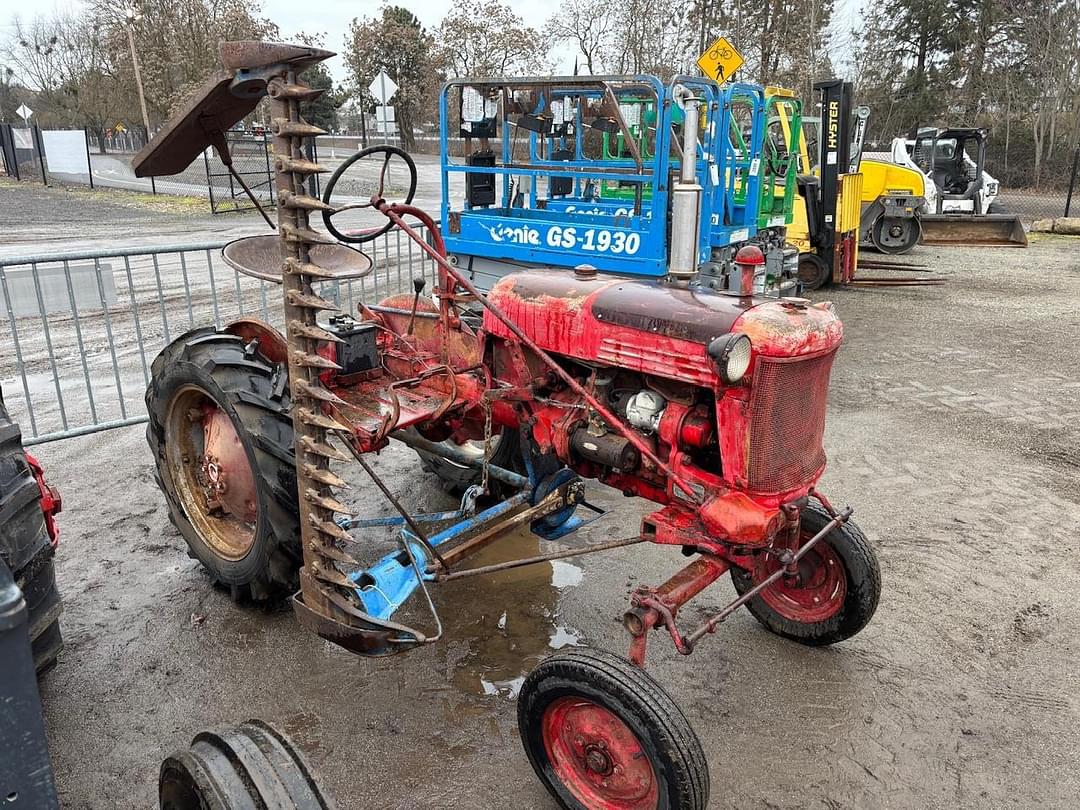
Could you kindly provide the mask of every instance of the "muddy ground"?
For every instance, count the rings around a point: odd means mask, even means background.
[[[830,649],[804,649],[769,635],[745,612],[736,615],[690,658],[680,658],[659,634],[650,647],[649,669],[685,708],[706,748],[715,808],[937,808],[1074,807],[1079,788],[1080,704],[1077,523],[1080,519],[1080,240],[1041,238],[1027,250],[919,249],[910,257],[949,281],[944,288],[832,291],[848,335],[833,375],[827,443],[831,462],[823,486],[836,504],[850,504],[881,557],[885,588],[877,618],[860,636]],[[67,648],[42,685],[54,764],[65,809],[153,807],[159,761],[203,728],[259,716],[284,728],[305,749],[343,808],[551,808],[518,743],[513,694],[517,680],[554,647],[577,642],[625,652],[627,640],[618,621],[635,584],[660,582],[684,561],[675,553],[646,546],[443,587],[437,594],[448,627],[445,643],[386,661],[356,659],[301,630],[289,611],[237,606],[213,587],[169,523],[140,426],[36,447],[65,503],[59,570]],[[378,467],[408,506],[446,509],[451,503],[405,448],[395,447],[378,458]],[[595,487],[591,499],[614,510],[572,543],[633,533],[647,505]],[[687,623],[722,605],[733,593],[726,580],[701,596],[683,614]],[[351,500],[370,515],[390,512],[350,468]],[[534,554],[538,542],[518,536],[510,545]]]

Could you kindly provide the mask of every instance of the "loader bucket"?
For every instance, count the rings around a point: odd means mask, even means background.
[[[920,219],[922,227],[922,235],[921,244],[935,246],[982,246],[1027,247],[1028,240],[1021,221],[1017,216],[1008,214],[966,215],[937,214],[939,215],[923,215]]]

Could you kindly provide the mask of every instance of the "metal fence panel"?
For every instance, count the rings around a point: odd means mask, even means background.
[[[265,208],[275,205],[274,178],[271,162],[272,140],[266,131],[247,130],[243,131],[231,130],[225,134],[233,169]],[[209,148],[204,150],[203,158],[212,213],[253,210],[255,206],[215,151]]]
[[[167,344],[191,329],[208,325],[219,327],[240,316],[255,316],[283,329],[280,286],[236,273],[219,255],[226,242],[217,241],[138,248],[13,256],[0,259],[0,339],[7,348],[0,355],[0,384],[13,417],[21,423],[28,445],[147,421],[142,397],[150,379],[152,359]],[[425,254],[402,245],[403,236],[397,229],[366,246],[375,266],[366,278],[322,283],[317,291],[355,316],[359,303],[370,304],[392,294],[411,290],[411,277],[422,275],[430,281],[436,277],[435,263]]]

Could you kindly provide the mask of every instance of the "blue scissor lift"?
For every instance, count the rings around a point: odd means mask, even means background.
[[[445,85],[440,98],[442,208],[442,231],[449,253],[483,285],[523,265],[574,267],[587,263],[602,272],[659,278],[668,275],[670,194],[681,167],[681,111],[675,99],[677,87],[685,88],[702,101],[695,173],[702,188],[698,260],[704,268],[727,246],[748,241],[756,235],[760,158],[765,130],[763,88],[748,84],[719,85],[703,78],[679,77],[666,85],[653,75],[524,79],[455,79]],[[637,103],[654,105],[656,124],[648,133],[648,149],[639,148],[626,117]],[[602,134],[623,135],[631,156],[603,159]],[[600,197],[604,183],[617,183],[636,192],[618,199]],[[730,135],[745,122],[749,125],[742,140]],[[462,143],[464,155],[451,156]]]

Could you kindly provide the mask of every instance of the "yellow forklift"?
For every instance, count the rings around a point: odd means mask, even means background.
[[[881,161],[861,160],[862,143],[869,111],[866,107],[852,108],[853,85],[838,78],[814,84],[814,90],[821,95],[821,118],[804,118],[801,145],[802,174],[798,177],[798,193],[793,220],[787,231],[787,239],[799,249],[799,277],[806,289],[813,290],[830,283],[853,284],[860,245],[871,246],[886,254],[906,253],[919,242],[923,184],[921,173]],[[859,279],[859,285],[903,285],[935,283],[926,279],[877,279]]]

